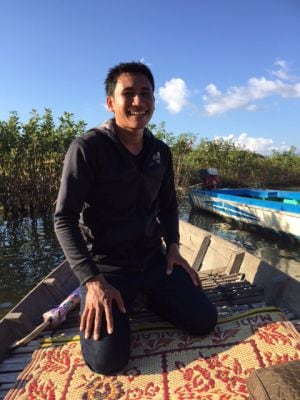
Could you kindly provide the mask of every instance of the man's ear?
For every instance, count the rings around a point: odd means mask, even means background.
[[[108,110],[112,112],[114,112],[113,101],[113,100],[112,96],[107,96],[106,99],[106,105]]]

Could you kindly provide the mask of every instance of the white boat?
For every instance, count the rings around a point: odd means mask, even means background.
[[[237,189],[228,189],[224,188],[208,190],[204,190],[193,186],[189,191],[189,196],[191,204],[194,209],[204,210],[224,217],[233,219],[237,221],[275,232],[281,234],[288,235],[300,241],[300,192],[276,190],[247,188]]]

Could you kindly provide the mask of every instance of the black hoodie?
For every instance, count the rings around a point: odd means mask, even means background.
[[[167,145],[153,136],[149,130],[145,129],[143,139],[143,149],[140,155],[134,156],[122,144],[115,133],[114,120],[112,119],[73,141],[65,157],[62,178],[55,211],[55,230],[65,255],[81,284],[99,273],[124,273],[142,270],[149,255],[161,247],[162,237],[167,245],[179,242],[178,224],[178,215],[171,153]]]

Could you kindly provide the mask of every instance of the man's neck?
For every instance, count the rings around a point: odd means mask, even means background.
[[[126,147],[128,151],[135,155],[139,154],[141,151],[143,147],[143,131],[144,129],[139,130],[130,132],[129,131],[125,131],[117,127],[116,128],[116,132],[118,137],[122,144]]]

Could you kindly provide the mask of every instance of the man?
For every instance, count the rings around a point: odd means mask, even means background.
[[[80,325],[82,353],[87,365],[94,371],[104,374],[111,374],[123,368],[128,361],[130,354],[130,337],[129,314],[134,300],[139,292],[147,295],[148,307],[178,327],[197,335],[208,334],[216,324],[216,310],[204,294],[197,274],[179,254],[178,216],[171,155],[168,146],[154,137],[146,127],[154,111],[154,80],[150,69],[140,62],[120,63],[110,70],[105,81],[107,107],[114,114],[114,118],[89,131],[83,136],[74,140],[66,155],[55,214],[55,229],[64,253],[81,284],[81,321]],[[166,246],[166,255],[162,249],[162,237]]]

